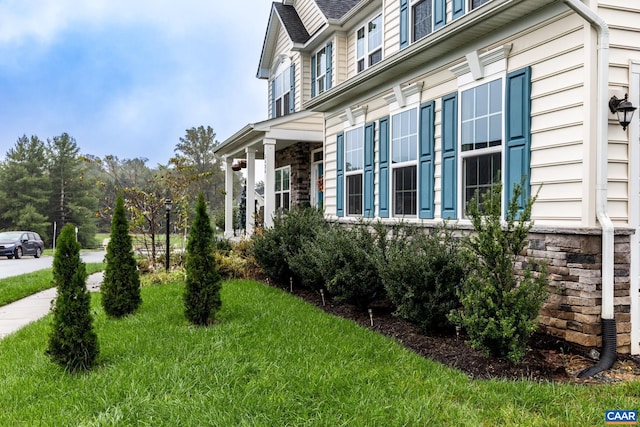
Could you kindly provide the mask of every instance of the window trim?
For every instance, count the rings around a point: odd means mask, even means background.
[[[271,99],[272,104],[271,113],[272,118],[278,118],[290,114],[291,90],[291,61],[287,60],[280,63],[275,70],[271,79],[270,82],[272,88],[271,93],[272,94]],[[276,94],[278,89],[276,83],[280,79],[280,89],[282,92],[278,97]],[[277,104],[280,100],[280,111],[278,111]]]
[[[417,219],[419,216],[419,202],[420,186],[419,169],[419,157],[420,143],[419,139],[420,131],[419,108],[419,103],[413,103],[403,108],[394,109],[389,115],[389,199],[389,213],[391,218],[404,218]],[[393,159],[394,154],[393,121],[395,116],[408,112],[413,111],[416,123],[416,131],[415,133],[416,147],[413,160],[403,162],[395,163]],[[404,168],[405,167],[415,167],[415,173],[416,182],[415,191],[415,199],[414,214],[396,214],[396,201],[395,196],[396,192],[395,185],[395,178],[394,174],[396,169]]]
[[[503,188],[501,199],[502,206],[505,206],[505,179],[506,143],[506,116],[505,112],[506,102],[506,66],[501,70],[493,73],[481,79],[472,81],[458,87],[458,99],[457,148],[458,152],[457,157],[457,167],[458,217],[462,220],[469,220],[466,214],[466,191],[465,160],[480,156],[494,154],[499,152],[501,164],[499,169],[500,173],[500,178]],[[500,99],[501,103],[501,143],[498,145],[464,151],[462,150],[463,100],[462,94],[466,91],[485,85],[487,85],[500,79],[501,95]]]
[[[358,25],[355,30],[355,73],[357,74],[362,72],[374,65],[382,61],[384,57],[384,21],[382,12],[378,12],[366,20],[362,25]],[[380,33],[381,37],[380,44],[372,51],[369,45],[369,34],[368,27],[372,22],[379,18],[380,20]],[[359,56],[358,51],[358,33],[361,29],[364,33],[363,42],[363,52],[362,56]],[[374,64],[370,64],[371,55],[379,51],[381,59]],[[363,61],[363,68],[359,70],[358,65],[361,60]]]
[[[315,78],[312,83],[315,88],[315,96],[319,95],[323,93],[327,90],[327,47],[328,46],[324,45],[314,53],[315,61]],[[325,61],[324,66],[321,67],[321,63],[318,59],[318,55],[322,52],[324,53]],[[322,80],[323,84],[323,88],[321,91],[318,82]],[[317,72],[321,70],[321,73]]]
[[[285,211],[291,209],[291,165],[287,165],[274,169],[274,199],[278,199],[277,198],[279,194],[281,198],[281,206],[275,208],[278,210],[283,210]],[[286,190],[282,188],[282,186],[280,190],[277,189],[277,183],[278,179],[277,178],[278,172],[282,173],[285,170],[287,170],[289,179],[288,182],[288,187]],[[288,206],[284,208],[282,201],[284,194],[289,194],[288,202]],[[282,177],[281,182],[282,184]]]
[[[345,214],[346,217],[362,217],[364,214],[364,193],[365,151],[365,134],[364,125],[360,125],[347,128],[344,129],[344,163],[343,167],[344,173],[344,192]],[[356,132],[359,133],[361,144],[360,151],[361,149],[361,168],[354,170],[348,170],[347,167],[348,149],[347,151],[348,140],[347,136]],[[361,175],[361,183],[360,194],[361,198],[360,213],[352,213],[348,210],[350,206],[349,201],[349,193],[348,178],[352,176]]]

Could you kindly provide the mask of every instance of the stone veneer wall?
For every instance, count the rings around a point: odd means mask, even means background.
[[[598,347],[602,346],[601,325],[601,294],[602,288],[601,265],[601,231],[589,230],[560,230],[534,228],[530,234],[527,256],[546,261],[550,284],[550,294],[540,313],[540,323],[546,333],[584,347]],[[630,353],[631,328],[630,317],[630,240],[631,230],[616,230],[615,240],[614,271],[614,312],[617,329],[617,353]],[[526,262],[526,258],[522,256],[518,263]]]
[[[311,152],[322,147],[322,143],[298,143],[294,145],[283,149],[276,152],[275,168],[290,166],[291,169],[290,186],[290,207],[301,206],[305,206],[310,204],[311,179]]]

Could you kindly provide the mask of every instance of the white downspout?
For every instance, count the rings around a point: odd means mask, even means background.
[[[578,374],[578,378],[584,378],[610,368],[616,360],[617,336],[614,312],[614,226],[608,214],[608,197],[607,193],[608,181],[608,113],[607,109],[609,69],[609,27],[603,19],[579,0],[564,0],[562,1],[589,23],[598,33],[597,80],[597,117],[596,124],[597,134],[596,139],[597,147],[596,154],[597,158],[596,185],[596,214],[602,228],[602,256],[601,269],[602,291],[601,316],[602,320],[602,354],[600,360],[597,364],[582,371]]]
[[[572,9],[591,24],[596,30],[598,34],[598,53],[597,64],[598,70],[597,93],[597,147],[596,204],[597,216],[602,228],[602,309],[601,315],[603,319],[614,319],[614,229],[613,224],[608,214],[607,199],[608,173],[608,104],[609,50],[609,27],[603,19],[579,0],[562,0]]]

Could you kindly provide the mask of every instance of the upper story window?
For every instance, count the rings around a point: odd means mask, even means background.
[[[345,153],[345,170],[346,192],[346,215],[362,215],[363,211],[363,183],[364,161],[364,128],[362,127],[345,132],[345,145],[344,149]]]
[[[472,10],[486,3],[491,0],[471,0],[471,10]]]
[[[412,18],[412,40],[416,41],[429,34],[433,31],[433,0],[421,0],[413,3],[411,8]]]
[[[463,179],[462,192],[464,207],[474,197],[475,193],[482,194],[493,189],[499,176],[502,165],[503,114],[503,99],[502,78],[469,89],[461,92],[461,133],[460,137]]]
[[[270,118],[280,117],[294,112],[295,108],[294,102],[295,98],[295,64],[291,62],[289,57],[285,55],[278,55],[271,71],[271,79],[270,83],[271,87],[270,98],[271,113]]]
[[[382,60],[382,15],[378,15],[356,31],[356,54],[357,72],[360,72]]]
[[[272,82],[273,86],[273,117],[279,117],[290,113],[291,101],[291,82],[292,76],[291,69],[288,65],[281,73],[276,76]]]
[[[331,88],[332,84],[332,42],[321,48],[312,55],[311,60],[311,75],[312,73],[311,96],[313,97],[322,93]]]
[[[391,116],[391,144],[392,178],[391,190],[393,214],[397,216],[415,216],[417,212],[417,169],[418,135],[417,109],[413,108]]]
[[[316,77],[315,81],[317,94],[323,93],[326,89],[326,77],[327,59],[327,55],[326,48],[321,48],[316,54]]]

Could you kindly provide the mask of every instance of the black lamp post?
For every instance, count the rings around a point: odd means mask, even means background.
[[[166,213],[166,249],[165,270],[168,271],[170,262],[170,212],[172,207],[172,203],[171,199],[166,199],[164,204]]]

